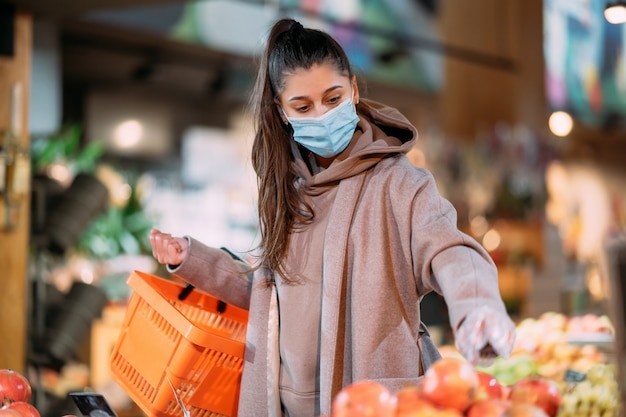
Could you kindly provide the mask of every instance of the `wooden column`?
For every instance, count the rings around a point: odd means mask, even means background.
[[[441,3],[441,29],[443,40],[452,53],[446,54],[445,65],[445,84],[441,98],[442,127],[449,136],[472,140],[476,133],[493,126],[497,122],[514,123],[520,94],[518,83],[520,75],[520,64],[519,50],[516,46],[522,23],[519,14],[520,2],[516,0],[486,0],[460,1],[446,1]]]
[[[30,213],[30,200],[26,199],[21,202],[17,218],[19,219],[15,227],[10,230],[0,229],[0,334],[2,339],[0,350],[0,368],[11,368],[25,373],[27,342],[27,319],[29,284],[27,272]],[[19,139],[26,149],[29,143],[28,128],[28,106],[31,54],[32,46],[32,20],[30,15],[19,13],[15,14],[14,49],[12,56],[0,56],[0,132],[9,129],[16,123],[12,119],[14,114],[19,115],[18,125],[20,130]],[[16,85],[19,85],[20,96],[18,113],[14,113],[11,107]]]

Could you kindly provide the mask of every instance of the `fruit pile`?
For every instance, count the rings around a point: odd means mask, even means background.
[[[583,376],[582,380],[578,382],[572,382],[564,391],[562,397],[562,403],[557,416],[560,417],[584,417],[588,416],[611,417],[617,416],[619,412],[619,390],[615,372],[615,366],[612,364],[595,364]]]
[[[593,340],[602,336],[610,338],[613,334],[613,327],[608,317],[591,314],[580,316],[569,317],[561,313],[547,312],[536,318],[528,318],[519,322],[516,327],[517,338],[514,350],[508,359],[497,358],[492,366],[481,370],[495,375],[502,384],[512,384],[522,378],[532,374],[536,374],[558,381],[563,381],[565,374],[569,370],[585,373],[595,364],[608,362],[605,353],[597,346],[592,343],[574,344],[572,340]]]
[[[529,376],[520,380],[511,386],[502,385],[493,376],[477,370],[463,359],[452,357],[444,357],[433,364],[426,372],[418,385],[408,386],[394,393],[375,381],[367,380],[356,382],[346,387],[333,399],[331,417],[508,417],[555,417],[560,409],[562,397],[558,384],[553,380],[539,376]]]
[[[20,373],[11,369],[0,369],[0,417],[40,417],[40,414],[36,407],[29,403],[31,397],[32,389],[28,380]]]

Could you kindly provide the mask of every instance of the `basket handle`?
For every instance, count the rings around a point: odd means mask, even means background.
[[[178,300],[182,301],[186,299],[195,287],[191,284],[187,284],[184,288],[182,288],[177,297],[179,299]]]
[[[195,287],[191,284],[187,284],[184,288],[183,287],[177,297],[179,299],[178,300],[182,301],[186,299],[193,290]],[[218,304],[216,310],[219,314],[221,314],[225,312],[227,305],[227,303],[221,300],[218,300]]]
[[[195,287],[191,284],[187,284],[180,292],[178,295],[178,300],[182,301],[186,299]],[[237,255],[225,247],[220,247],[221,251],[222,250],[231,256],[231,258],[237,261],[243,262],[243,260]],[[225,311],[227,304],[219,299],[217,308],[217,312],[221,314]]]

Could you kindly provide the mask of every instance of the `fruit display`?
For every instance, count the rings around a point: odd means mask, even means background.
[[[32,392],[31,386],[27,378],[18,372],[8,368],[6,369],[0,369],[0,417],[40,417],[40,413],[36,407],[29,403]]]
[[[526,378],[506,389],[493,378],[483,375],[463,359],[455,357],[444,357],[433,364],[425,373],[419,384],[408,386],[394,393],[375,381],[360,381],[346,387],[333,399],[331,417],[492,417],[519,417],[523,416],[546,417],[556,417],[562,400],[561,393],[554,381],[538,376]]]
[[[518,323],[516,343],[512,355],[508,359],[498,358],[489,366],[471,366],[454,347],[444,346],[439,349],[443,357],[428,369],[417,385],[408,386],[394,393],[374,381],[361,381],[345,388],[334,400],[331,417],[520,417],[524,416],[539,417],[618,417],[620,411],[619,396],[615,365],[608,361],[613,333],[613,326],[606,316],[588,315],[569,317],[558,313],[548,312],[535,319],[525,319]]]
[[[618,416],[619,410],[619,390],[615,372],[615,366],[612,364],[595,364],[586,373],[582,381],[570,383],[564,390],[562,397],[562,402],[557,417],[585,417],[589,416],[608,417],[614,417]]]
[[[564,381],[566,372],[573,371],[585,373],[596,363],[607,363],[606,347],[611,345],[606,342],[612,340],[613,334],[613,327],[607,316],[600,316],[592,314],[570,317],[560,313],[552,312],[547,312],[536,318],[528,318],[519,322],[516,327],[516,341],[514,349],[509,359],[497,358],[492,365],[482,369],[495,376],[503,384],[510,385],[530,375],[537,375],[558,381]],[[601,340],[603,343],[593,343]]]

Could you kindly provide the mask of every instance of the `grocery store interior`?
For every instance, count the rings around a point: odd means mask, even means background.
[[[626,3],[607,0],[345,0],[339,1],[301,0],[11,0],[0,2],[0,273],[3,289],[0,293],[0,367],[21,371],[33,385],[32,401],[44,417],[76,413],[68,392],[87,391],[103,394],[119,416],[132,417],[145,413],[112,376],[110,361],[134,292],[127,279],[136,270],[177,282],[152,257],[147,234],[153,226],[176,235],[190,234],[209,245],[228,248],[242,257],[257,250],[256,179],[249,160],[254,127],[249,114],[249,100],[264,39],[272,22],[285,15],[330,32],[342,44],[356,70],[362,95],[397,108],[417,127],[420,137],[409,157],[414,164],[432,171],[440,191],[458,210],[458,227],[478,240],[490,253],[498,268],[501,295],[518,328],[518,340],[512,358],[496,362],[498,376],[508,384],[532,371],[562,382],[569,370],[584,374],[596,362],[614,365],[618,404],[626,397],[626,283],[626,23],[609,21],[608,7],[617,2],[625,15]],[[433,293],[423,298],[422,315],[441,351],[455,348],[443,298]]]

